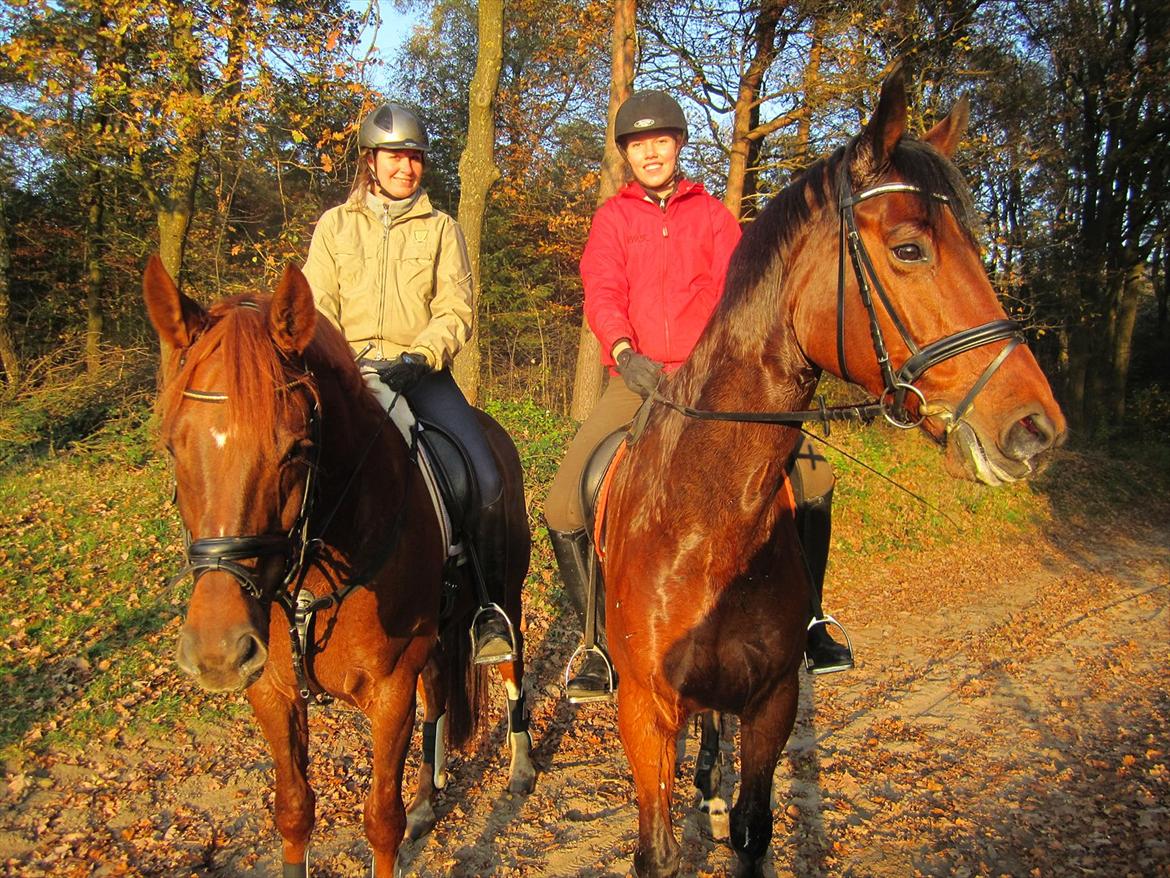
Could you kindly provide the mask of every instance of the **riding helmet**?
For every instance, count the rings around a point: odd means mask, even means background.
[[[368,115],[362,123],[359,132],[358,141],[359,147],[367,149],[413,149],[426,153],[430,149],[428,135],[423,125],[417,116],[403,105],[391,102],[383,105]]]
[[[680,106],[675,99],[665,92],[657,90],[643,90],[634,93],[621,104],[616,115],[614,129],[614,138],[620,145],[623,138],[629,135],[654,130],[668,129],[680,131],[685,144],[689,134],[687,121]]]

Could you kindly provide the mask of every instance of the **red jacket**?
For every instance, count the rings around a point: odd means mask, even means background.
[[[635,182],[629,183],[596,211],[580,265],[584,289],[584,311],[590,326],[600,343],[603,364],[613,366],[612,347],[619,338],[629,337],[636,351],[664,364],[667,372],[677,368],[688,357],[722,294],[728,260],[742,233],[733,214],[698,183],[682,179],[663,209]]]

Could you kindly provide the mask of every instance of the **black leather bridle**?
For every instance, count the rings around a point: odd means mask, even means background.
[[[184,540],[187,565],[174,576],[173,582],[191,575],[196,582],[204,574],[214,571],[223,572],[233,577],[245,591],[258,601],[273,600],[280,604],[291,618],[295,614],[297,589],[291,587],[303,577],[308,556],[314,543],[308,534],[317,492],[317,477],[321,427],[320,411],[311,373],[307,371],[285,385],[285,390],[303,389],[309,396],[307,433],[311,442],[312,456],[307,465],[301,504],[296,518],[287,532],[280,534],[239,535],[191,539],[189,531],[184,526]],[[250,559],[260,559],[274,556],[283,557],[285,561],[280,586],[268,594],[258,581],[254,571],[239,562]],[[221,404],[227,402],[229,396],[225,393],[186,389],[181,392],[184,398],[206,403]]]
[[[924,193],[919,187],[905,183],[880,184],[854,196],[848,170],[850,157],[847,152],[839,167],[838,176],[840,225],[837,324],[837,352],[842,378],[855,384],[847,365],[845,347],[845,325],[846,249],[857,280],[860,294],[868,316],[872,341],[885,389],[877,402],[885,419],[898,428],[909,429],[919,426],[928,415],[926,397],[915,383],[928,369],[963,353],[1005,339],[1009,342],[986,368],[954,410],[948,414],[936,411],[929,413],[946,419],[948,433],[957,425],[978,394],[1010,354],[1024,339],[1018,325],[1010,319],[1000,319],[954,333],[920,347],[911,336],[882,284],[856,225],[854,206],[868,199],[891,193]],[[879,321],[874,293],[912,355],[896,370],[892,366]],[[919,401],[917,417],[912,417],[905,405],[910,394]],[[946,196],[929,192],[929,197],[953,207]]]
[[[899,182],[876,185],[854,196],[849,173],[851,150],[846,150],[838,168],[838,208],[840,217],[837,322],[837,355],[842,378],[856,384],[846,364],[845,329],[846,253],[854,272],[869,321],[870,333],[885,389],[877,400],[852,405],[828,407],[818,398],[819,406],[811,410],[779,412],[714,411],[679,404],[655,391],[650,398],[694,419],[798,425],[807,422],[858,421],[869,424],[879,413],[892,425],[905,430],[917,427],[930,415],[944,420],[948,436],[1005,359],[1025,339],[1018,325],[1010,319],[1000,319],[957,332],[920,347],[911,336],[883,286],[855,223],[854,206],[868,199],[892,193],[924,193],[915,185]],[[915,383],[928,369],[965,352],[1005,339],[1009,342],[991,362],[952,412],[928,409],[926,397]],[[892,366],[878,316],[876,301],[880,302],[911,354],[897,370]],[[911,415],[905,403],[910,395],[918,399],[918,416]],[[946,195],[929,192],[929,196],[955,209]]]

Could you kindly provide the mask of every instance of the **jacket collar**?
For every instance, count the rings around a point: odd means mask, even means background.
[[[705,193],[705,188],[702,183],[697,182],[684,178],[680,178],[675,190],[667,199],[667,203],[696,194]],[[649,195],[637,181],[632,180],[619,190],[618,195],[624,198],[631,198],[658,206],[657,202]]]
[[[383,200],[372,193],[354,193],[346,203],[347,210],[364,213],[380,222],[385,209]],[[392,222],[396,223],[410,218],[431,216],[434,211],[426,191],[420,188],[413,204],[406,212],[394,218]]]

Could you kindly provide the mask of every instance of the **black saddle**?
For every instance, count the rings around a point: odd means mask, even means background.
[[[431,422],[420,420],[416,434],[432,465],[441,496],[455,534],[466,533],[474,526],[480,508],[477,485],[472,473],[470,457],[458,439]]]
[[[596,448],[584,467],[580,486],[581,505],[587,532],[591,539],[594,532],[596,506],[604,478],[621,444],[629,434],[627,428],[623,427],[608,435]]]

